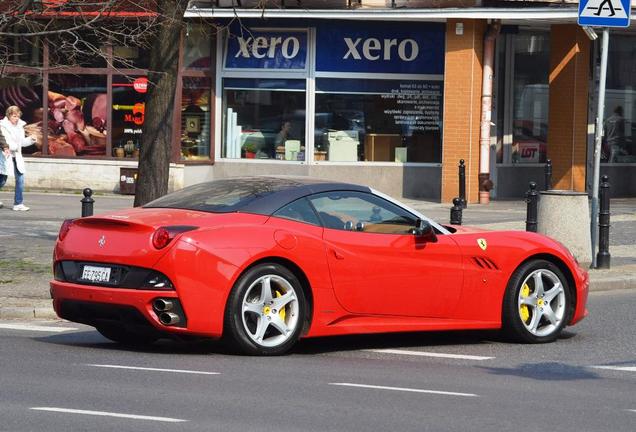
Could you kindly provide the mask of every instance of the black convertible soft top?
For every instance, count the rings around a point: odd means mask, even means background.
[[[164,196],[147,204],[143,208],[175,208],[220,213],[241,212],[270,215],[285,205],[302,197],[317,193],[332,191],[350,191],[371,192],[369,187],[354,184],[307,177],[293,176],[253,176],[251,177],[237,177],[227,178],[196,184]]]

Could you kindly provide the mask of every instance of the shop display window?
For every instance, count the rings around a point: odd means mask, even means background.
[[[305,107],[306,101],[305,80],[295,79],[249,79],[227,78],[223,80],[223,128],[224,158],[249,158],[305,161]]]
[[[116,68],[141,69],[149,69],[150,53],[150,49],[142,47],[128,46],[114,46],[112,51],[113,59],[113,63]]]
[[[619,35],[612,35],[608,56],[608,63],[612,66],[608,69],[605,98],[604,128],[604,136],[602,142],[602,162],[609,163],[636,163],[636,144],[634,138],[636,134],[636,47],[633,36]]]
[[[194,24],[188,24],[185,38],[183,62],[184,68],[189,69],[202,69],[207,70],[211,67],[212,37],[212,32],[216,29],[208,25]]]
[[[314,160],[339,161],[400,162],[441,162],[442,104],[443,85],[441,81],[328,79],[316,79],[316,107],[314,145]]]
[[[514,40],[513,109],[513,139],[511,157],[511,163],[545,163],[547,158],[547,139],[549,104],[549,86],[548,82],[549,66],[549,33],[532,33],[528,32],[515,35]]]
[[[33,67],[42,67],[42,51],[43,53],[41,39],[39,38],[11,37],[6,38],[7,59],[9,65]]]
[[[103,41],[99,40],[96,35],[89,32],[73,31],[75,32],[65,32],[57,34],[48,38],[49,54],[49,66],[66,68],[73,67],[96,68],[103,68],[107,67],[106,56],[107,58],[106,50],[103,45]]]
[[[210,143],[211,121],[210,99],[211,91],[211,79],[207,77],[203,78],[184,77],[181,102],[181,131],[180,135],[181,151],[181,158],[187,160],[206,160],[210,158]]]
[[[139,153],[142,128],[144,122],[145,104],[145,99],[148,85],[150,85],[147,78],[143,76],[136,77],[122,76],[113,76],[112,93],[112,156],[132,158],[138,157]]]
[[[23,154],[41,154],[43,142],[43,129],[42,124],[43,120],[42,97],[42,84],[40,75],[14,74],[6,74],[0,78],[0,118],[4,117],[6,110],[9,106],[18,106],[22,112],[22,119],[26,122],[25,129],[26,135],[31,135],[36,137],[36,144],[22,148]]]
[[[106,76],[59,74],[50,75],[48,97],[48,153],[57,156],[106,156],[106,139],[107,99]]]

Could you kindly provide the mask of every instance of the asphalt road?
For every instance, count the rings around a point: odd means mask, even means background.
[[[130,349],[105,340],[91,328],[66,322],[0,321],[0,431],[103,431],[124,430],[147,431],[300,431],[510,431],[633,431],[636,424],[636,321],[634,317],[636,290],[592,292],[589,303],[590,316],[577,326],[570,328],[558,342],[544,345],[518,345],[505,342],[494,332],[427,333],[315,339],[301,342],[290,356],[271,358],[230,356],[221,344],[214,342],[190,344],[164,341],[145,349]]]

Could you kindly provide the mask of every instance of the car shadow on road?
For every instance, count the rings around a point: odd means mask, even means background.
[[[394,333],[386,333],[367,335],[354,335],[322,337],[302,339],[290,350],[289,355],[310,355],[367,350],[398,349],[426,350],[439,347],[488,345],[493,343],[516,344],[498,330],[472,330],[468,331],[449,331]],[[161,339],[154,343],[142,345],[128,345],[111,341],[102,336],[96,331],[85,331],[38,337],[34,339],[41,342],[72,347],[160,354],[207,355],[211,354],[226,355],[235,355],[240,354],[222,340],[199,339],[191,340]],[[570,339],[577,334],[565,331],[559,339]]]
[[[486,344],[493,342],[506,342],[505,337],[498,331],[488,330],[490,331],[482,330],[478,331],[456,331],[389,333],[366,335],[333,336],[316,338],[303,339],[291,351],[296,354],[313,354],[346,351],[366,350],[370,349],[427,348],[460,345],[464,346]]]
[[[222,341],[205,339],[195,340],[187,340],[161,339],[151,344],[130,345],[111,341],[102,336],[96,331],[88,331],[59,334],[34,338],[40,342],[78,348],[88,348],[97,350],[120,351],[159,354],[186,354],[198,355],[221,354],[233,354],[230,350]]]
[[[495,375],[520,377],[541,381],[570,381],[592,379],[598,379],[602,377],[588,368],[559,362],[541,362],[539,363],[525,363],[512,368],[477,367]]]
[[[372,349],[422,349],[458,345],[464,346],[486,344],[494,342],[506,342],[505,338],[497,331],[447,331],[439,332],[388,333],[382,334],[335,336],[304,339],[300,340],[288,354],[305,355],[325,354],[336,352],[365,350]],[[41,342],[72,347],[78,347],[102,350],[116,350],[145,353],[164,354],[209,354],[232,355],[238,354],[232,348],[220,340],[185,340],[161,339],[153,344],[143,345],[129,345],[113,342],[103,337],[96,331],[76,332],[39,337],[35,339]]]

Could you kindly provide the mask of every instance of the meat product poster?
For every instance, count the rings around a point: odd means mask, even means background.
[[[50,155],[65,156],[106,156],[107,117],[107,98],[105,78],[100,76],[53,75],[50,80],[48,95],[48,151]]]
[[[25,130],[26,134],[35,136],[36,140],[35,144],[22,149],[23,154],[40,154],[43,143],[43,133],[42,122],[43,118],[42,97],[42,84],[28,79],[37,77],[21,77],[5,76],[0,79],[0,118],[4,117],[4,114],[9,106],[18,106],[22,112],[22,120],[26,121]]]

